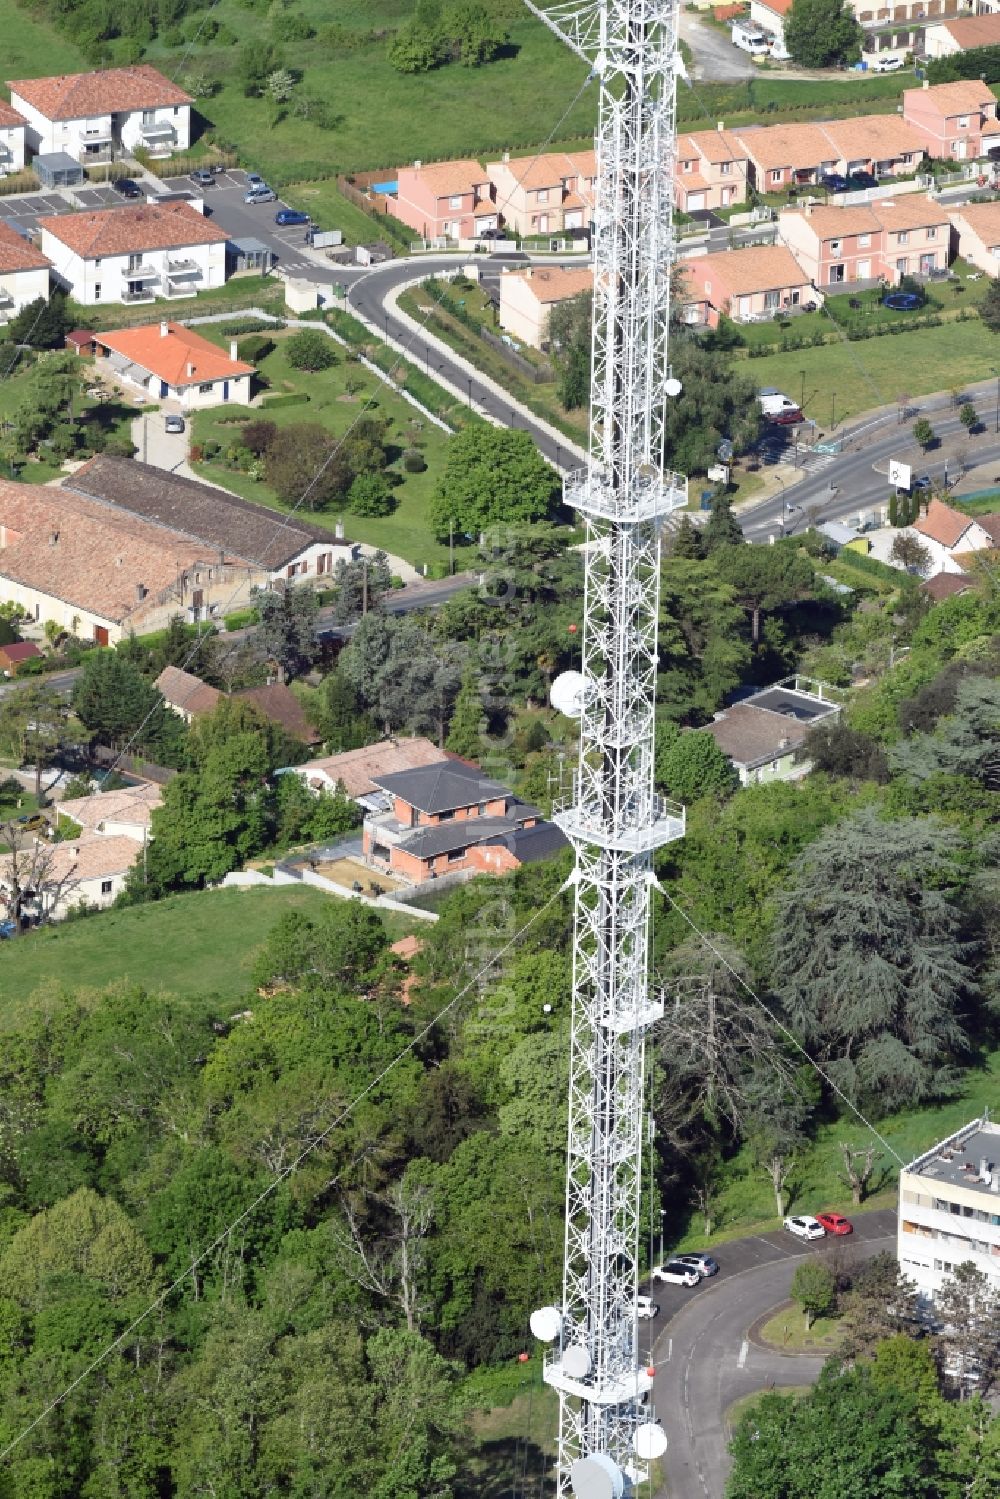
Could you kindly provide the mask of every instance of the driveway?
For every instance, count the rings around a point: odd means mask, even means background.
[[[695,80],[729,81],[742,80],[755,72],[749,55],[733,45],[728,36],[687,10],[680,10],[679,36],[690,46],[693,55],[692,76]],[[695,128],[714,128],[714,122],[706,119],[703,125]]]
[[[725,1411],[739,1397],[775,1385],[811,1384],[818,1376],[824,1359],[781,1354],[750,1342],[748,1333],[756,1321],[787,1298],[796,1264],[806,1255],[826,1256],[835,1250],[863,1259],[896,1247],[896,1213],[891,1208],[856,1215],[852,1238],[802,1242],[783,1230],[736,1240],[712,1250],[721,1265],[720,1273],[689,1291],[673,1286],[656,1286],[652,1291],[660,1310],[653,1354],[657,1371],[654,1384],[654,1402],[670,1442],[664,1463],[667,1481],[659,1499],[722,1499],[729,1464]]]
[[[165,430],[164,414],[163,410],[135,417],[132,423],[131,435],[137,450],[136,456],[140,461],[190,479],[199,479],[187,463],[189,435],[187,424],[184,432],[179,434],[169,433]]]

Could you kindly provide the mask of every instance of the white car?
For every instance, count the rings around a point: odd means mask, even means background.
[[[690,1288],[698,1284],[701,1278],[697,1269],[692,1265],[684,1263],[678,1260],[672,1260],[664,1265],[654,1266],[651,1271],[651,1279],[657,1280]]]
[[[659,1307],[649,1296],[639,1295],[637,1299],[637,1314],[639,1319],[653,1319],[659,1314]]]
[[[825,1229],[814,1217],[807,1215],[785,1217],[783,1221],[784,1228],[791,1233],[800,1238],[808,1240],[819,1239],[825,1237]]]

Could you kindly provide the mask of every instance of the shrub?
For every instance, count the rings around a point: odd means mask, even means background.
[[[285,346],[288,362],[293,368],[309,372],[314,372],[328,368],[338,362],[338,356],[331,340],[317,329],[305,329],[290,338]]]
[[[243,361],[256,364],[260,362],[273,352],[276,346],[274,339],[261,334],[254,334],[244,338],[237,344],[237,355]]]
[[[427,465],[422,453],[417,449],[406,449],[403,458],[403,465],[405,472],[412,474],[422,473],[426,470]]]
[[[354,514],[364,517],[383,517],[391,514],[395,507],[396,501],[386,480],[380,473],[361,473],[353,480],[348,493],[348,507]]]
[[[262,404],[268,408],[273,408],[307,404],[310,400],[309,392],[299,391],[266,396]]]
[[[315,29],[304,16],[286,11],[274,17],[271,24],[274,37],[280,41],[295,41],[312,39],[316,34]]]
[[[255,456],[259,456],[267,452],[277,432],[276,423],[264,419],[249,421],[244,427],[241,436],[244,446]]]
[[[257,332],[272,332],[276,324],[272,320],[251,316],[240,318],[235,318],[221,324],[217,325],[217,331],[227,337],[237,337],[241,335]]]

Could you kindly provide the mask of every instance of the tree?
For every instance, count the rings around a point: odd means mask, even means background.
[[[372,555],[365,554],[350,561],[339,560],[331,576],[334,594],[333,602],[329,606],[334,624],[345,624],[360,619],[362,615],[378,608],[381,602],[392,586],[392,577],[385,551],[377,551]],[[376,475],[361,476],[379,482]]]
[[[689,515],[684,514],[676,531],[670,551],[671,557],[688,560],[703,560],[707,555],[707,548],[700,529],[693,525]],[[738,531],[738,526],[729,510],[729,517]]]
[[[22,763],[33,765],[35,773],[35,793],[37,800],[42,800],[42,770],[56,761],[64,751],[81,743],[86,736],[80,725],[71,714],[67,703],[57,690],[40,681],[31,681],[12,692],[0,702],[0,742],[14,747]]]
[[[925,575],[931,565],[931,555],[928,549],[916,536],[907,531],[902,531],[894,537],[890,553],[891,560],[914,572]]]
[[[259,651],[278,666],[284,680],[292,679],[309,668],[319,655],[316,633],[319,602],[313,590],[292,585],[279,590],[271,590],[261,595],[258,605],[259,622],[255,635],[255,643]]]
[[[278,431],[277,424],[270,420],[261,418],[251,420],[243,425],[240,430],[240,443],[250,451],[255,457],[261,457],[267,452]]]
[[[978,415],[974,404],[970,402],[966,402],[962,404],[959,413],[959,417],[962,424],[970,436],[979,423]]]
[[[791,1297],[801,1305],[807,1329],[811,1329],[817,1318],[828,1315],[836,1307],[836,1289],[835,1278],[829,1266],[815,1259],[805,1259],[796,1267],[791,1286]]]
[[[842,1319],[845,1334],[843,1350],[847,1358],[870,1357],[884,1340],[903,1335],[912,1335],[917,1328],[917,1296],[915,1284],[902,1274],[894,1253],[884,1251],[864,1262],[853,1275],[844,1303]]]
[[[745,616],[733,587],[723,580],[712,558],[702,563],[671,557],[664,563],[661,581],[658,698],[663,714],[677,719],[710,718],[728,694],[743,680],[752,654],[745,637]]]
[[[63,349],[66,333],[72,325],[66,310],[66,294],[58,289],[54,289],[48,298],[40,297],[27,304],[10,320],[8,327],[10,339],[13,344],[25,344],[37,349]]]
[[[330,367],[339,361],[332,339],[316,328],[307,328],[295,334],[285,342],[284,348],[288,362],[293,368],[310,372],[316,372]]]
[[[246,96],[259,96],[264,92],[268,78],[282,66],[280,56],[269,42],[259,37],[252,37],[243,43],[238,56],[237,69]]]
[[[949,894],[958,850],[957,834],[932,820],[913,818],[884,823],[873,810],[863,810],[824,833],[797,860],[790,883],[781,896],[774,942],[774,978],[788,1019],[804,1045],[823,1062],[845,1094],[883,1112],[928,1098],[948,1096],[957,1086],[955,1060],[968,1048],[968,1017],[976,1000],[976,984],[964,938],[962,914]]]
[[[743,545],[745,540],[741,528],[732,511],[731,501],[723,488],[717,488],[712,495],[710,514],[707,522],[700,534],[705,554],[710,555],[722,547]],[[685,554],[675,548],[673,555],[678,557]]]
[[[354,475],[342,445],[326,428],[314,423],[302,423],[280,428],[265,453],[265,478],[287,505],[304,505],[309,511],[323,510],[336,500],[345,496]]]
[[[724,438],[732,442],[737,455],[752,446],[759,434],[761,418],[757,380],[741,372],[726,353],[706,348],[690,328],[675,318],[670,335],[672,373],[682,384],[681,393],[667,401],[664,452],[664,464],[685,474],[704,473],[717,459],[717,447]]]
[[[547,324],[547,337],[551,353],[559,377],[558,396],[565,409],[572,410],[586,405],[589,401],[591,377],[591,330],[593,294],[589,291],[552,305]]]
[[[987,287],[986,292],[980,304],[979,313],[981,321],[994,333],[1000,332],[1000,278],[990,278]]]
[[[318,700],[311,705],[311,719],[322,736],[327,753],[334,754],[370,743],[377,737],[376,728],[362,708],[356,691],[337,667],[324,678],[319,690]]]
[[[870,780],[883,785],[889,780],[889,768],[885,750],[874,738],[851,727],[839,716],[822,721],[810,730],[797,758],[810,763],[815,770],[857,781]]]
[[[443,28],[450,44],[452,53],[464,66],[479,66],[494,59],[509,40],[509,35],[499,18],[484,5],[472,0],[458,0],[448,6],[443,16]]]
[[[751,546],[723,547],[713,552],[713,559],[723,579],[732,586],[751,617],[751,639],[756,647],[761,636],[761,616],[764,611],[780,610],[806,596],[814,586],[815,574],[811,559],[795,544],[779,543],[771,547]]]
[[[446,743],[449,750],[465,758],[477,761],[482,757],[483,747],[482,735],[485,721],[481,687],[476,670],[470,664],[463,673],[460,687],[456,697]]]
[[[718,746],[713,736],[703,730],[679,734],[656,765],[669,793],[682,802],[689,802],[706,795],[725,797],[737,787],[738,780],[731,761]]]
[[[874,1173],[875,1163],[880,1153],[875,1146],[870,1145],[862,1149],[853,1149],[849,1143],[838,1142],[844,1164],[844,1174],[839,1178],[851,1189],[853,1205],[858,1206],[865,1200],[869,1183]]]
[[[355,475],[348,492],[347,505],[352,513],[364,517],[383,517],[392,513],[396,506],[396,501],[389,483],[381,473],[366,472]]]
[[[452,527],[458,535],[475,538],[494,524],[542,521],[549,518],[558,492],[558,475],[541,456],[530,434],[482,424],[468,427],[449,439],[444,470],[430,505],[430,519],[436,539],[447,541]]]
[[[361,619],[351,640],[339,659],[339,670],[386,734],[404,729],[410,732],[433,732],[443,745],[452,703],[459,688],[464,660],[464,649],[451,645],[439,646],[418,621],[410,616],[384,616],[376,612]]]
[[[12,415],[12,439],[18,451],[24,454],[34,450],[44,441],[51,441],[56,433],[69,438],[76,431],[73,422],[73,402],[79,391],[79,366],[74,356],[64,350],[41,355],[21,387],[21,398]]]
[[[925,417],[921,417],[914,423],[912,431],[914,439],[925,452],[936,442],[936,435],[930,421]]]
[[[132,735],[138,734],[137,743],[139,747],[155,742],[165,728],[168,713],[162,697],[135,666],[120,651],[101,651],[87,657],[73,689],[72,705],[80,720],[95,738],[108,745],[119,745]],[[169,728],[174,734],[182,724],[175,714],[168,714],[175,721]]]
[[[389,63],[396,71],[406,74],[414,74],[428,71],[438,66],[447,59],[449,49],[447,40],[440,30],[427,28],[414,20],[400,28],[390,45],[387,54]]]
[[[973,1388],[986,1397],[1000,1374],[1000,1296],[986,1275],[971,1260],[959,1264],[945,1279],[935,1298],[935,1309],[943,1328],[939,1341],[945,1367],[955,1379],[964,1398]]]
[[[856,61],[859,56],[863,32],[854,15],[841,0],[795,0],[785,25],[785,44],[795,62],[804,67],[815,68],[829,67],[838,63]]]
[[[294,91],[296,80],[293,74],[285,68],[278,68],[267,75],[264,91],[267,98],[276,109],[290,100]]]

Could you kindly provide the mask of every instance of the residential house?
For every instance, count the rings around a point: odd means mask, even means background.
[[[142,146],[155,156],[189,149],[191,135],[190,124],[192,97],[149,64],[138,64],[79,74],[9,81],[12,107],[27,121],[27,145],[33,154],[64,153],[83,163],[116,159]]]
[[[739,323],[766,320],[783,311],[820,300],[796,259],[785,246],[776,244],[738,249],[694,257],[678,262],[678,269],[684,273],[681,294],[686,303],[685,320],[690,323],[715,328],[723,313]]]
[[[18,673],[18,669],[27,662],[40,659],[42,653],[34,643],[29,641],[17,641],[0,646],[0,670],[5,678],[15,677]]]
[[[750,0],[749,20],[772,39],[772,50],[781,54],[787,54],[788,50],[785,40],[784,28],[792,8],[792,0]]]
[[[150,401],[173,401],[186,411],[232,402],[249,406],[254,365],[238,359],[235,339],[231,339],[228,355],[202,335],[177,323],[161,319],[160,323],[93,335],[93,343],[112,375],[128,384],[140,388]]]
[[[477,160],[464,160],[425,164],[419,161],[398,170],[394,215],[425,239],[470,239],[487,230],[499,228],[498,211],[492,200],[492,189],[489,177]]]
[[[282,772],[298,774],[310,789],[316,792],[332,792],[343,786],[344,793],[366,808],[382,807],[383,803],[374,778],[384,775],[450,761],[455,758],[427,739],[421,737],[403,738],[383,740],[371,745],[312,760]]]
[[[274,512],[216,487],[128,459],[100,453],[65,479],[60,493],[70,491],[120,513],[142,519],[198,546],[201,558],[241,563],[252,575],[256,588],[282,582],[319,582],[333,572],[340,561],[350,562],[360,556],[360,547],[306,521],[300,515],[276,517]],[[207,595],[200,597],[205,570],[199,569],[198,587],[186,594],[191,619],[201,617],[198,611],[207,607]]]
[[[971,553],[991,549],[998,544],[992,532],[1000,520],[1000,516],[972,518],[953,508],[936,498],[932,498],[925,513],[906,529],[915,534],[930,554],[931,564],[928,573],[944,572],[962,574],[965,570],[961,559]]]
[[[824,122],[821,128],[836,151],[835,173],[846,176],[860,172],[872,173],[881,180],[914,172],[924,157],[924,142],[918,130],[910,123],[894,114],[865,116]]]
[[[956,235],[956,253],[989,276],[996,277],[1000,272],[1000,201],[977,203],[964,203],[949,210],[949,216]]]
[[[920,1299],[932,1305],[948,1276],[962,1264],[970,1263],[983,1274],[994,1293],[1000,1293],[1000,1126],[986,1115],[963,1126],[901,1169],[899,1179],[897,1259],[901,1273],[915,1284]]]
[[[500,874],[565,847],[565,836],[552,824],[544,823],[538,809],[519,801],[510,790],[465,761],[451,761],[371,778],[381,795],[381,805],[366,816],[363,825],[363,855],[372,866],[416,884],[455,872]]]
[[[1000,122],[997,118],[997,99],[984,82],[965,80],[931,85],[925,80],[922,88],[905,90],[903,96],[903,118],[916,129],[929,156],[938,159],[963,161],[976,159],[993,144],[1000,143]]]
[[[946,599],[967,592],[974,586],[971,580],[965,575],[945,572],[937,572],[922,582],[921,589],[935,604]]]
[[[82,832],[110,837],[123,836],[141,844],[149,839],[152,813],[162,804],[162,789],[156,785],[146,783],[98,793],[89,796],[64,800],[57,805],[59,818],[68,818],[79,827]]]
[[[142,855],[143,845],[131,837],[122,835],[107,836],[83,833],[79,838],[60,842],[29,858],[27,866],[34,876],[30,894],[22,888],[20,912],[13,910],[15,888],[23,876],[19,871],[17,881],[13,877],[11,858],[0,859],[0,908],[8,918],[35,921],[63,920],[71,911],[84,907],[100,909],[111,905],[123,890],[130,870]]]
[[[541,348],[548,336],[548,321],[553,306],[593,289],[593,273],[590,267],[529,267],[522,271],[510,271],[501,276],[499,298],[499,322],[511,335],[534,348]]]
[[[1000,12],[980,15],[964,15],[936,20],[926,25],[924,33],[924,51],[929,58],[934,59],[950,56],[973,49],[1000,46]]]
[[[587,228],[591,225],[596,184],[596,156],[593,150],[578,152],[558,152],[513,159],[506,153],[500,162],[488,163],[486,170],[493,186],[495,202],[503,222],[519,236],[556,235]]]
[[[869,205],[837,205],[809,203],[779,213],[779,235],[817,287],[825,288],[883,279],[895,285],[904,274],[917,275],[948,267],[950,249],[950,226],[947,212],[923,194],[891,200],[877,200]]]
[[[214,712],[224,694],[195,675],[175,666],[167,665],[155,680],[154,685],[163,698],[167,707],[189,724],[197,717]]]
[[[781,192],[790,187],[814,185],[822,175],[838,170],[839,152],[821,125],[811,123],[743,127],[733,132],[747,156],[751,183],[758,193]]]
[[[946,270],[950,262],[951,226],[947,210],[923,194],[876,201],[873,210],[882,227],[881,259],[883,276],[892,284],[897,284],[904,275],[926,275],[936,270]]]
[[[234,696],[250,703],[266,718],[279,727],[291,738],[311,747],[320,743],[323,735],[309,722],[299,699],[287,685],[276,681],[263,686],[239,690]]]
[[[836,717],[840,711],[839,705],[824,697],[822,685],[815,684],[819,692],[808,690],[799,684],[808,679],[792,678],[755,693],[717,714],[706,730],[732,762],[742,785],[797,778],[809,771],[808,761],[796,762],[796,753],[801,750],[811,729],[818,723]]]
[[[0,220],[0,325],[37,298],[49,296],[50,260],[38,250],[31,241],[20,234],[5,221]]]
[[[720,124],[716,129],[678,135],[673,182],[674,205],[679,211],[689,214],[726,208],[746,201],[749,164],[746,150],[735,133],[727,130]]]
[[[166,298],[190,296],[197,291],[220,287],[225,283],[227,233],[185,202],[162,204],[154,203],[42,217],[38,220],[42,250],[55,267],[56,278],[80,304],[153,302],[157,296]]]
[[[26,135],[27,121],[20,112],[5,102],[0,101],[0,177],[24,170],[26,154]]]

